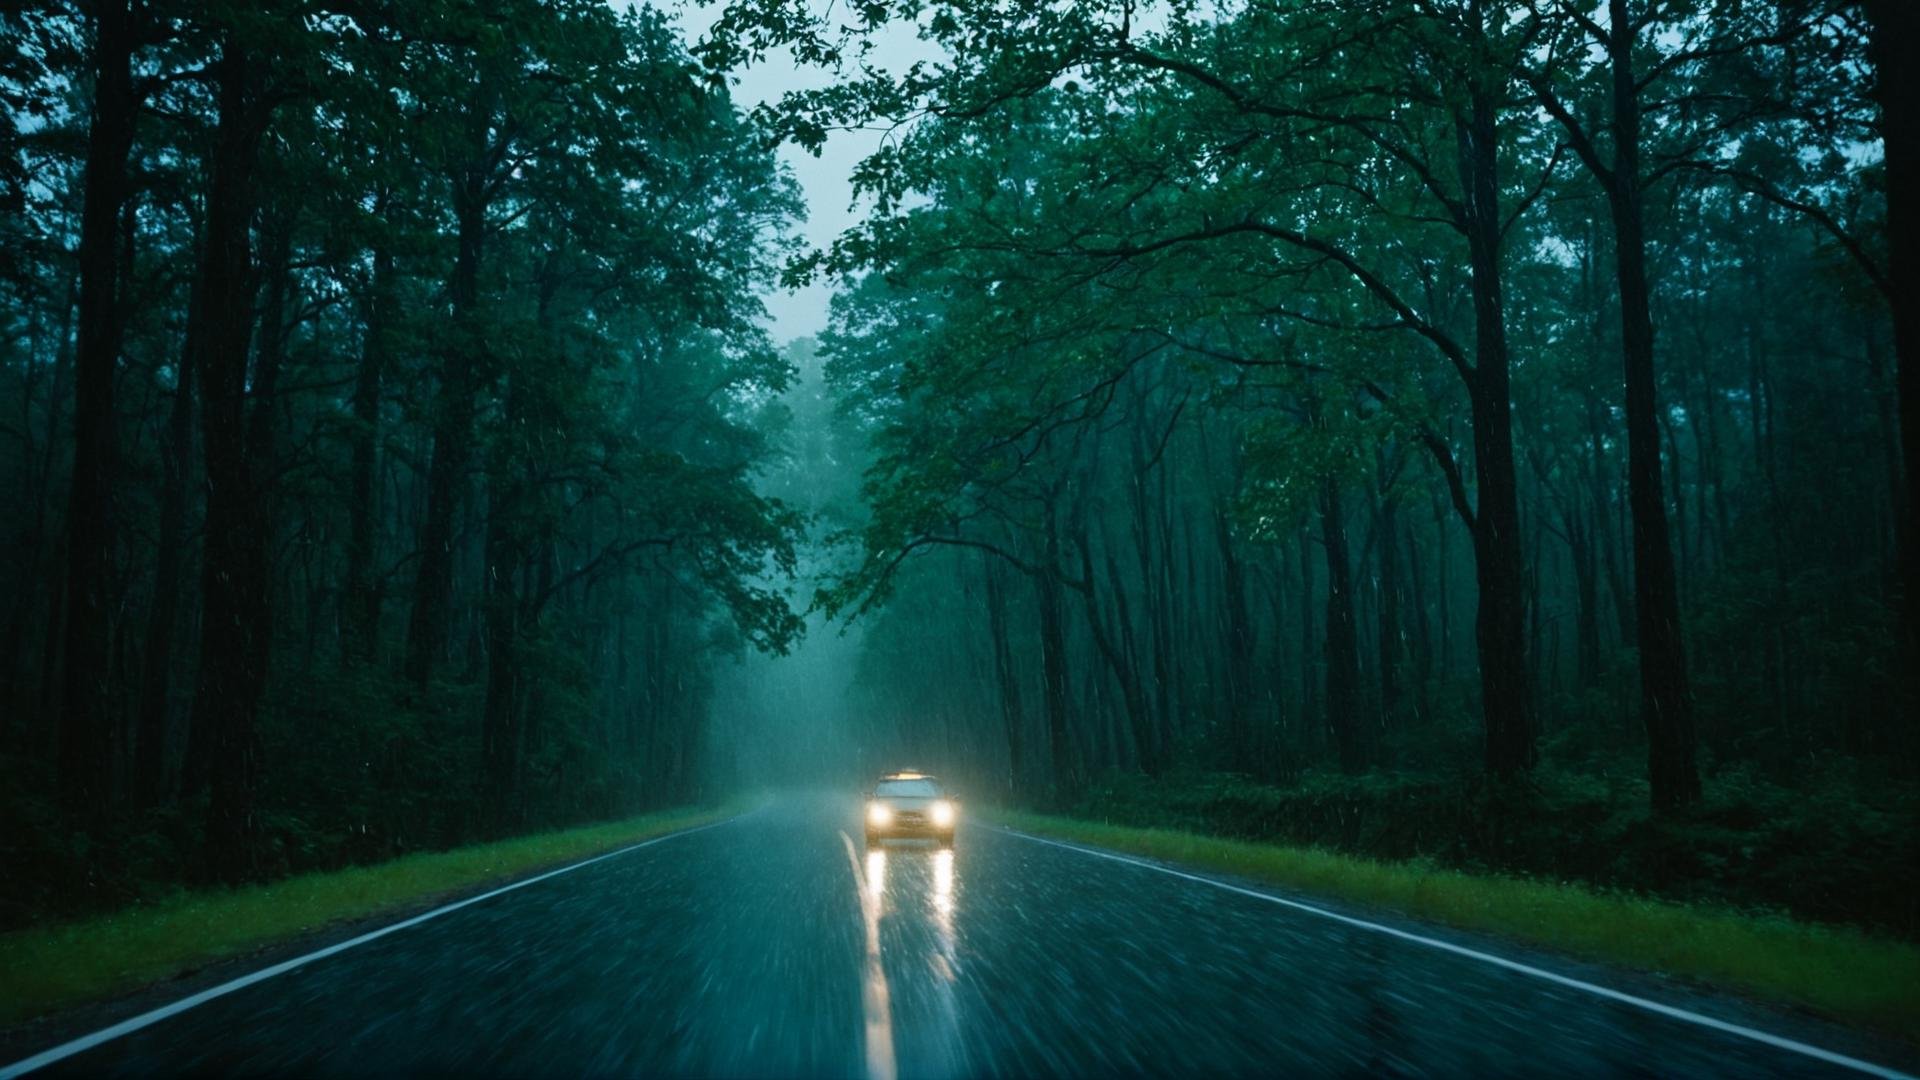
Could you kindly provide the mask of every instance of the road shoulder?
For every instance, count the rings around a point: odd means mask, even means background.
[[[1427,938],[1465,950],[1482,952],[1733,1024],[1747,1026],[1909,1072],[1920,1072],[1916,998],[1920,998],[1920,951],[1908,944],[1766,918],[1596,893],[1582,888],[1462,874],[1428,867],[1385,864],[1323,852],[1005,810],[975,813],[993,828],[1141,862],[1237,890],[1324,910],[1334,918],[1379,923],[1387,932]],[[1702,957],[1726,959],[1725,950],[1754,934],[1775,936],[1767,943],[1791,962],[1758,987],[1728,976],[1725,967],[1685,962]],[[1792,993],[1795,984],[1780,975],[1811,970],[1816,988],[1853,980],[1852,994],[1837,997],[1842,1006],[1867,1000],[1873,1008],[1833,1008]],[[1641,941],[1611,950],[1601,931],[1631,932],[1634,920],[1650,921],[1661,935],[1677,938],[1682,947],[1664,952]],[[1575,916],[1586,917],[1577,934],[1557,933]],[[1679,958],[1675,964],[1643,962],[1649,957]],[[1741,971],[1737,954],[1727,966]]]
[[[661,811],[621,821],[433,853],[335,872],[307,875],[238,890],[192,894],[149,908],[135,908],[83,922],[26,930],[0,937],[0,1004],[14,1021],[0,1028],[0,1063],[10,1062],[269,967],[333,947],[380,929],[607,854],[735,817],[740,807]],[[164,943],[154,954],[103,967],[98,953],[120,941],[136,949],[156,940]],[[198,940],[176,941],[171,935],[210,920],[232,922]],[[250,922],[246,916],[263,912],[270,917]]]

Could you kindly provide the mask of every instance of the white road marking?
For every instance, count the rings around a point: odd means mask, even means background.
[[[866,931],[866,951],[863,981],[863,1000],[867,1075],[870,1080],[895,1080],[897,1069],[893,1045],[889,991],[880,954],[879,922],[883,898],[879,887],[870,887],[852,838],[842,830],[841,835],[851,864]]]
[[[1633,1007],[1756,1042],[1885,1080],[1917,1080],[1912,1075],[1774,1034],[1717,1019],[1467,947],[1358,918],[1141,859],[1099,849],[1061,842],[998,826],[984,826],[1003,833],[1038,843],[1163,873],[1262,900],[1366,930],[1438,949]]]
[[[531,877],[424,913],[316,951],[267,967],[70,1041],[0,1068],[0,1080],[9,1080],[60,1061],[189,1010],[207,1002],[385,936],[497,896],[591,865],[669,840],[724,825],[741,816],[673,832]]]

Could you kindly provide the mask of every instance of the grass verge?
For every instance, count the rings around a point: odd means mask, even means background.
[[[431,898],[502,883],[542,869],[566,864],[668,833],[722,819],[738,808],[666,811],[618,821],[397,858],[387,862],[234,889],[184,892],[155,904],[136,906],[108,915],[0,935],[0,1027],[68,1006],[110,996],[336,923],[414,907]]]
[[[1692,979],[1823,1012],[1839,1020],[1912,1037],[1920,1028],[1920,947],[1851,930],[1800,923],[1784,917],[1605,893],[1579,886],[1446,870],[1415,863],[1385,863],[1323,851],[1233,840],[1180,831],[1131,827],[1007,810],[993,810],[988,818],[1022,831],[1269,882],[1313,894],[1384,909],[1467,930],[1491,933],[1581,958]]]

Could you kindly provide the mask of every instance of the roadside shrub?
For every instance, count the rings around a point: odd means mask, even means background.
[[[1581,882],[1611,890],[1788,914],[1816,921],[1859,926],[1911,939],[1920,937],[1920,848],[1913,825],[1919,804],[1911,793],[1824,771],[1803,789],[1768,782],[1753,769],[1731,768],[1709,780],[1703,805],[1681,818],[1653,818],[1643,783],[1620,771],[1569,772],[1546,768],[1525,788],[1501,790],[1473,776],[1308,773],[1290,785],[1260,784],[1235,774],[1188,772],[1156,782],[1137,776],[1109,776],[1087,790],[1068,811],[1072,816],[1124,825],[1181,829],[1240,839],[1320,848],[1385,860],[1426,860],[1451,868]]]

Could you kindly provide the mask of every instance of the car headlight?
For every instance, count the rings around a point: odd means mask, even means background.
[[[868,819],[871,824],[877,826],[885,826],[891,823],[893,816],[891,808],[884,803],[874,802],[869,804],[867,814]]]
[[[935,801],[931,806],[931,820],[938,827],[949,827],[955,822],[955,809],[952,803],[946,800]]]

